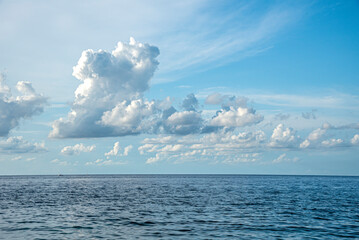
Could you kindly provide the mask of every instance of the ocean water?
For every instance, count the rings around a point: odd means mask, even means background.
[[[359,238],[359,177],[299,176],[210,175],[82,175],[78,176],[0,176],[0,239],[326,239]]]

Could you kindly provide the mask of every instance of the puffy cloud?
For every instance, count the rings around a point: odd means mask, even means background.
[[[24,140],[22,136],[17,136],[13,137],[10,137],[4,140],[0,140],[0,152],[3,153],[7,154],[18,153],[35,153],[47,151],[44,145],[44,143],[31,143],[25,140]]]
[[[109,152],[105,153],[105,156],[114,156],[118,155],[118,154],[120,150],[120,144],[119,142],[115,142],[114,147],[113,145],[113,150],[112,148]]]
[[[131,145],[126,146],[123,151],[123,153],[119,152],[121,151],[120,143],[119,142],[115,142],[114,147],[113,145],[113,149],[112,149],[108,152],[104,154],[107,158],[108,160],[110,156],[128,156],[129,152],[132,150],[133,146]]]
[[[314,130],[308,135],[307,139],[306,139],[300,144],[300,148],[305,148],[312,147],[310,148],[319,147],[320,143],[320,141],[327,132],[327,131],[333,127],[330,124],[326,123],[325,123],[322,127]]]
[[[291,128],[284,128],[284,124],[279,124],[273,131],[269,144],[270,147],[281,148],[291,148],[296,147],[299,140],[299,137],[296,136],[296,131]]]
[[[133,146],[131,145],[127,146],[124,148],[123,156],[128,156],[129,152],[133,149]]]
[[[22,81],[17,83],[16,88],[20,94],[20,95],[16,97],[12,96],[10,89],[5,83],[5,77],[2,73],[0,76],[0,136],[6,136],[9,134],[10,130],[18,126],[21,119],[29,118],[33,116],[42,112],[45,104],[46,104],[46,98],[41,95],[36,93],[31,84],[31,83]]]
[[[308,140],[312,141],[316,141],[323,137],[324,135],[327,131],[327,129],[323,128],[325,129],[321,128],[319,128],[317,129],[312,131],[308,136]]]
[[[225,127],[240,127],[253,125],[258,123],[263,120],[263,116],[255,113],[257,112],[252,108],[247,107],[247,98],[241,97],[232,96],[224,95],[226,96],[221,96],[217,94],[213,95],[214,94],[207,96],[208,101],[212,102],[216,102],[215,99],[221,99],[222,103],[222,109],[216,113],[216,115],[210,120],[209,124],[210,126]]]
[[[329,147],[333,147],[350,146],[342,139],[338,138],[334,138],[322,141],[321,139],[324,133],[322,130],[327,126],[312,131],[311,140],[307,139],[301,142],[294,129],[286,127],[281,123],[274,128],[272,133],[268,138],[263,131],[250,130],[238,133],[238,129],[232,128],[222,128],[217,131],[201,135],[169,136],[165,135],[154,138],[147,138],[143,140],[143,144],[138,149],[141,155],[148,155],[146,163],[153,163],[161,161],[171,161],[177,163],[187,161],[208,161],[212,163],[228,163],[251,162],[260,160],[260,153],[272,150],[285,149],[289,151],[296,151],[307,148],[318,150],[324,150]],[[287,162],[296,162],[300,158],[292,157],[288,157],[287,154],[281,154],[278,158],[274,159],[272,163]],[[352,144],[359,144],[359,134],[357,134],[351,139]],[[258,154],[253,156],[249,154]]]
[[[258,160],[257,155],[248,156],[242,151],[256,151],[258,147],[262,144],[265,139],[265,135],[262,131],[252,132],[245,132],[235,133],[224,130],[204,135],[200,137],[191,135],[182,137],[181,138],[170,136],[166,136],[154,138],[148,138],[143,141],[144,145],[140,146],[138,149],[141,155],[156,154],[147,159],[146,163],[153,163],[164,160],[172,160],[176,162],[187,161],[204,161],[220,162],[230,164],[230,163],[247,162]]]
[[[89,102],[93,104],[93,100],[99,99],[99,97],[103,98],[109,95],[115,100],[124,98],[124,96],[133,96],[143,92],[149,88],[149,81],[157,67],[158,63],[156,58],[159,54],[158,48],[147,44],[138,43],[131,37],[129,44],[118,42],[117,47],[110,53],[106,51],[102,50],[95,51],[90,49],[83,52],[78,64],[73,69],[73,76],[84,82],[78,88],[75,93],[76,97],[75,103]]]
[[[128,102],[129,101],[124,101],[116,105],[112,110],[104,112],[99,123],[105,126],[110,126],[115,128],[118,135],[129,135],[139,133],[144,131],[148,131],[154,126],[156,119],[151,119],[151,115],[152,117],[156,111],[154,102],[143,101],[142,99],[139,99]]]
[[[163,101],[146,101],[143,96],[144,91],[148,89],[150,80],[159,64],[156,58],[159,53],[158,48],[146,44],[138,43],[132,38],[129,43],[119,42],[116,48],[111,52],[101,50],[95,51],[90,49],[83,52],[77,64],[73,69],[73,75],[82,82],[75,91],[75,98],[71,109],[66,118],[60,118],[53,123],[49,136],[57,138],[74,138],[97,137],[122,136],[144,133],[164,133],[182,135],[198,133],[208,133],[220,130],[222,128],[231,128],[247,126],[259,123],[263,120],[263,116],[256,114],[254,109],[247,107],[247,98],[223,96],[222,109],[210,120],[203,119],[202,112],[197,112],[198,101],[193,93],[188,95],[184,100],[181,106],[185,111],[178,111],[173,107],[169,97]]]
[[[325,147],[335,147],[343,145],[344,141],[341,139],[336,139],[332,138],[334,139],[330,139],[322,141],[321,145],[322,144]]]
[[[310,146],[311,142],[307,139],[305,140],[300,144],[300,148],[308,148]]]
[[[73,146],[68,146],[64,147],[61,151],[61,154],[66,155],[77,155],[81,153],[82,152],[91,152],[95,149],[95,145],[87,146],[83,145],[85,144],[80,143]]]
[[[357,133],[352,139],[348,139],[346,140],[339,138],[334,138],[323,140],[323,139],[327,134],[327,132],[332,131],[344,130],[351,129],[356,129],[357,125],[356,123],[336,126],[334,126],[328,123],[324,123],[321,127],[314,130],[308,135],[307,139],[306,139],[300,144],[300,148],[323,149],[323,148],[332,147],[340,147],[344,146],[349,147],[352,145],[355,145],[359,143],[359,136]]]
[[[355,134],[351,140],[349,141],[354,145],[358,145],[359,143],[359,134]]]
[[[90,49],[83,52],[77,64],[73,69],[73,75],[82,82],[75,91],[75,99],[73,103],[71,112],[68,114],[67,119],[61,118],[53,123],[53,129],[49,136],[59,138],[84,137],[96,137],[117,136],[134,134],[138,131],[133,131],[133,125],[129,125],[128,119],[119,112],[122,110],[126,110],[133,114],[129,117],[136,120],[138,124],[143,113],[135,113],[136,110],[142,111],[152,104],[142,100],[143,92],[148,89],[150,80],[159,63],[156,58],[159,54],[158,48],[147,44],[138,43],[132,37],[129,43],[125,43],[119,42],[116,48],[111,52],[101,50],[95,51]],[[121,117],[117,121],[116,117]]]
[[[230,106],[228,110],[224,109],[218,112],[216,116],[210,121],[210,125],[214,126],[231,127],[240,127],[247,126],[259,123],[263,120],[263,116],[255,113],[255,110],[251,108],[236,107]]]
[[[176,112],[170,115],[164,122],[164,128],[166,132],[175,134],[184,135],[194,133],[199,133],[203,125],[203,120],[200,113],[193,111],[185,111],[181,112]]]
[[[190,111],[196,111],[196,110],[198,106],[198,101],[194,94],[192,93],[190,94],[188,94],[186,98],[183,100],[182,107],[185,109],[183,110]]]

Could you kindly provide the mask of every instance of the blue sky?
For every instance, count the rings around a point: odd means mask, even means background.
[[[0,72],[0,174],[143,173],[218,173],[259,174],[322,174],[359,175],[359,65],[359,1],[249,1],[200,1],[81,1],[77,2],[23,1],[0,1]]]

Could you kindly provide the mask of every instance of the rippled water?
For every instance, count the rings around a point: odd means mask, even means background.
[[[83,176],[0,176],[0,239],[176,239],[214,239],[218,238],[235,239],[273,239],[288,238],[296,239],[309,238],[314,239],[359,238],[359,177],[280,176],[210,175],[87,175]]]

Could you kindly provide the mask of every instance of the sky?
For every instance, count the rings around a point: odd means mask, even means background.
[[[159,1],[46,1],[0,0],[0,174],[191,174],[292,174],[315,175],[359,175],[359,2],[354,0],[338,1],[213,1],[209,0]]]

